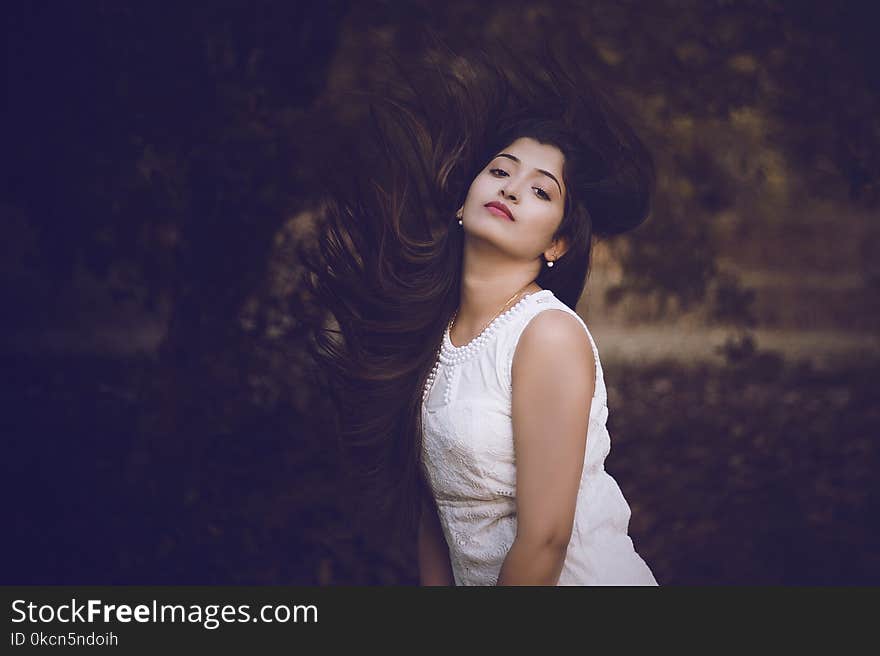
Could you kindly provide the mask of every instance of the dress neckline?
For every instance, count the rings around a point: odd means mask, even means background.
[[[552,289],[543,289],[527,294],[507,310],[496,317],[476,336],[463,346],[455,346],[451,340],[450,333],[451,321],[444,331],[441,352],[441,360],[446,364],[454,364],[468,358],[477,352],[482,346],[495,332],[501,325],[505,323],[521,309],[531,299],[546,295],[553,295]]]

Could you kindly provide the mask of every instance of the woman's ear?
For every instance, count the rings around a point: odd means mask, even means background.
[[[554,261],[560,258],[568,250],[569,244],[567,238],[561,237],[552,242],[551,246],[543,252],[544,256],[547,261]]]

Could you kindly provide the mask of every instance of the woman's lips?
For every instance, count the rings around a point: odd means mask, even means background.
[[[486,206],[486,209],[491,213],[495,215],[505,219],[509,221],[513,221],[506,213],[499,209],[493,206]]]

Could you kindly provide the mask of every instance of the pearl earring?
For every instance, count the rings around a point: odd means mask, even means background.
[[[554,261],[547,261],[547,266],[549,267],[553,267],[554,265]]]
[[[457,218],[458,216],[458,221],[459,225],[463,225],[462,214],[463,216],[463,211],[461,208],[456,214]]]

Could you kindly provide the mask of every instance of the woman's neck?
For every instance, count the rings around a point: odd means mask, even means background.
[[[524,296],[541,290],[540,286],[534,281],[539,271],[531,270],[528,266],[508,260],[504,263],[496,262],[488,262],[484,259],[478,260],[465,256],[463,264],[460,291],[460,301],[453,328],[455,344],[462,344],[477,336],[484,326],[500,312],[510,308]]]

